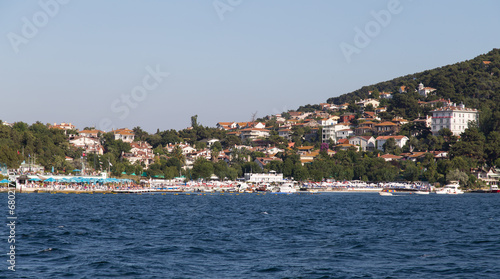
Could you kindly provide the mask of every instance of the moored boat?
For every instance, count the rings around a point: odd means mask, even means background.
[[[461,194],[465,193],[461,190],[457,188],[461,187],[460,186],[457,182],[451,182],[451,183],[446,185],[442,188],[438,190],[436,190],[436,194]]]

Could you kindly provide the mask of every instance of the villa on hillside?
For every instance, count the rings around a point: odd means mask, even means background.
[[[64,130],[66,131],[69,130],[75,130],[76,127],[70,123],[66,123],[64,122],[60,124],[55,123],[48,128]]]
[[[93,129],[91,130],[82,130],[78,132],[79,135],[84,137],[97,138],[98,138],[99,134],[104,134],[104,132],[99,130]]]
[[[479,117],[479,113],[476,109],[466,108],[465,105],[461,104],[457,107],[454,103],[454,106],[451,106],[439,108],[432,111],[432,124],[431,131],[435,136],[441,129],[448,128],[453,134],[457,136],[464,132],[469,126],[469,123],[474,122],[478,123]]]
[[[424,86],[421,82],[418,87],[418,93],[423,96],[426,97],[431,93],[435,91],[437,90],[434,88],[428,87],[424,87]]]
[[[383,146],[386,142],[388,139],[393,138],[395,141],[395,145],[400,148],[404,148],[403,147],[409,139],[408,137],[400,135],[396,136],[380,136],[376,138],[376,142],[377,148],[378,149],[383,151],[384,150]]]
[[[131,130],[126,128],[122,128],[122,129],[113,130],[112,133],[114,134],[115,138],[115,140],[121,140],[124,142],[129,142],[129,143],[133,142],[135,137],[135,133]]]
[[[374,125],[375,130],[378,135],[394,135],[399,132],[399,125],[392,122],[387,122],[389,121],[380,123]]]
[[[73,146],[84,149],[85,153],[103,155],[104,153],[104,149],[99,140],[99,139],[92,137],[77,136],[69,140],[69,143]]]
[[[331,139],[334,143],[337,142],[337,136],[336,132],[342,130],[350,129],[350,127],[348,123],[339,123],[337,124],[328,126],[324,126],[322,129],[322,142],[324,143],[328,143]]]
[[[258,128],[248,128],[240,130],[240,136],[242,141],[249,139],[251,140],[256,139],[262,137],[266,138],[269,137],[270,133],[270,131],[266,129]]]
[[[351,137],[349,140],[349,144],[357,146],[359,146],[361,151],[371,151],[375,150],[376,142],[375,138],[371,136],[354,136],[356,137]]]

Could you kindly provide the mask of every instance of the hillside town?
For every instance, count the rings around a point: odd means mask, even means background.
[[[435,88],[426,87],[421,83],[415,90],[424,99],[432,100],[418,102],[419,106],[426,108],[429,113],[416,119],[405,119],[401,116],[387,114],[387,102],[394,96],[393,92],[369,92],[370,98],[362,99],[355,102],[342,104],[324,103],[315,106],[316,109],[289,111],[246,122],[233,122],[229,121],[215,123],[215,128],[223,132],[219,138],[209,137],[196,141],[179,139],[179,142],[170,142],[164,145],[155,145],[136,135],[140,128],[123,128],[110,131],[103,131],[90,127],[79,131],[70,123],[63,123],[48,125],[49,129],[62,130],[70,146],[81,151],[80,158],[64,157],[70,166],[81,167],[81,174],[98,174],[103,171],[111,172],[112,164],[110,160],[104,165],[102,159],[108,150],[104,145],[106,141],[104,135],[110,134],[112,140],[121,142],[126,146],[118,155],[121,162],[128,162],[120,171],[114,170],[115,175],[150,177],[160,179],[178,177],[194,178],[191,172],[196,162],[200,159],[211,162],[224,162],[230,167],[236,160],[241,163],[253,163],[249,168],[225,177],[219,177],[212,171],[202,177],[219,180],[234,179],[248,172],[258,172],[265,173],[281,170],[277,165],[283,165],[284,154],[295,154],[302,166],[307,166],[322,156],[333,156],[339,151],[369,152],[390,163],[410,161],[415,163],[432,158],[435,162],[449,158],[449,150],[440,150],[431,147],[427,150],[415,150],[415,137],[426,131],[433,136],[455,137],[458,142],[462,133],[471,125],[477,125],[479,118],[479,111],[441,98],[429,98],[437,93]],[[490,168],[470,170],[472,174],[487,185],[498,185],[498,170]],[[166,178],[166,170],[158,170],[155,164],[163,159],[168,160],[174,157],[179,159],[181,171],[170,170]],[[34,162],[28,164],[24,161],[18,169],[42,172],[49,171]],[[400,86],[398,94],[406,94],[408,87]],[[234,139],[231,144],[226,138]],[[97,157],[100,165],[95,163]],[[186,131],[193,130],[189,126]]]

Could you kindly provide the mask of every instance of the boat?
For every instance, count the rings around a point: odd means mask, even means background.
[[[491,185],[490,188],[490,193],[500,193],[500,191],[497,185]]]
[[[416,194],[423,195],[427,195],[430,193],[427,191],[419,191],[421,190],[413,192]]]
[[[279,186],[279,192],[284,193],[296,193],[297,191],[293,183],[284,183],[283,185]]]
[[[461,190],[457,188],[461,187],[460,186],[457,182],[451,182],[451,183],[446,185],[442,188],[438,190],[436,190],[436,194],[461,194],[465,193]]]
[[[381,191],[380,193],[379,191],[379,195],[384,196],[392,196],[392,193],[391,192]]]
[[[500,190],[499,190],[497,185],[491,185],[489,190],[484,189],[474,190],[470,191],[470,193],[500,193]]]

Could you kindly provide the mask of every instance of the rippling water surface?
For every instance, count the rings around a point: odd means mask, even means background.
[[[4,262],[0,277],[13,278],[288,278],[500,278],[500,194],[428,195],[409,195],[386,197],[371,193],[334,193],[312,195],[238,194],[175,195],[171,194],[116,195],[108,194],[18,194],[16,199],[19,222],[16,230],[17,272],[11,273]],[[2,193],[5,207],[7,213],[7,196]],[[7,240],[4,236],[3,248],[7,253]]]

